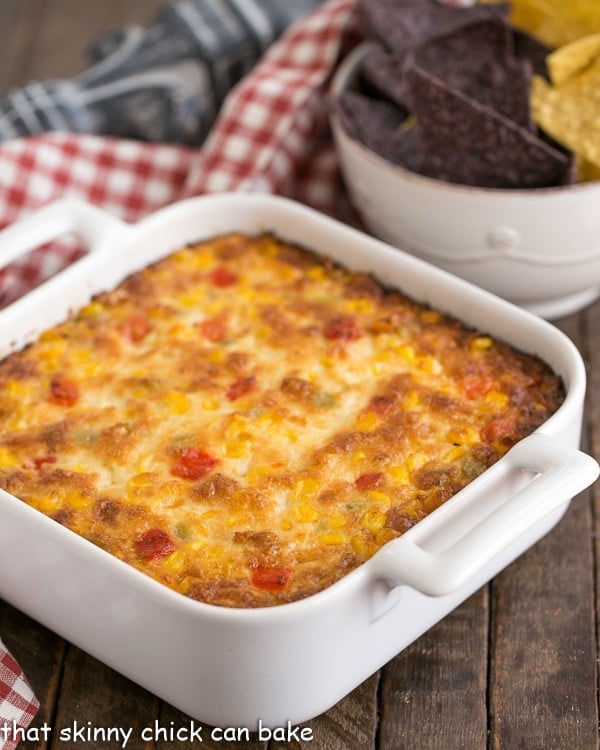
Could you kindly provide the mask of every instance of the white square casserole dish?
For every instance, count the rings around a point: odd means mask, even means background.
[[[191,199],[174,205],[131,227],[86,204],[66,200],[50,205],[0,234],[0,265],[65,232],[76,232],[91,250],[81,261],[0,313],[0,358],[22,346],[97,294],[116,285],[121,279],[188,242],[232,231],[252,233],[267,230],[329,256],[352,269],[371,272],[392,287],[542,358],[565,380],[566,398],[559,410],[537,430],[451,500],[330,588],[301,601],[263,609],[227,609],[191,600],[163,586],[0,490],[0,596],[80,647],[195,718],[216,726],[277,726],[309,720],[330,707],[549,531],[559,520],[573,496],[595,481],[599,471],[595,461],[578,450],[585,390],[585,368],[576,347],[553,326],[461,280],[293,202],[269,196],[240,194]]]

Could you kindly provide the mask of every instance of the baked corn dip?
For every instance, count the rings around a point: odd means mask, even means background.
[[[168,587],[193,599],[228,607],[260,607],[298,600],[331,585],[442,504],[549,417],[565,398],[562,382],[543,362],[386,288],[369,275],[351,272],[325,258],[270,235],[230,234],[187,246],[129,278],[0,363],[0,487]]]

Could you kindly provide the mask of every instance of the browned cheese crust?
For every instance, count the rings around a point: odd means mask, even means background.
[[[565,396],[561,380],[539,360],[384,287],[368,275],[349,272],[324,258],[266,234],[254,238],[237,234],[214,238],[182,249],[129,278],[0,363],[0,487],[124,561],[188,597],[227,607],[268,606],[301,599],[334,583],[446,501],[556,411]]]

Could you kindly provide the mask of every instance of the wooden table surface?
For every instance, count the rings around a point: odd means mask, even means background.
[[[119,743],[67,742],[59,740],[57,728],[77,726],[134,728],[128,748],[228,748],[238,750],[304,747],[319,750],[460,750],[593,750],[598,747],[598,573],[597,490],[589,491],[575,500],[559,525],[542,541],[323,716],[308,722],[313,738],[310,742],[211,741],[206,733],[203,742],[143,742],[138,730],[158,720],[162,727],[188,727],[190,719],[4,603],[0,602],[0,633],[26,672],[42,705],[34,726],[51,725],[55,731],[48,741],[25,741],[22,748],[117,748]],[[127,23],[147,23],[163,3],[157,0],[0,0],[0,94],[31,80],[72,76],[86,67],[86,45],[103,31]],[[588,365],[589,385],[584,428],[584,443],[590,452],[600,457],[600,306],[600,302],[557,323],[577,343]]]

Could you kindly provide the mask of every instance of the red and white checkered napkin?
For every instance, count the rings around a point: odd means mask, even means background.
[[[328,132],[325,101],[327,82],[344,46],[358,37],[353,23],[355,0],[331,0],[287,31],[227,98],[215,126],[200,151],[189,148],[94,136],[57,133],[10,141],[0,146],[0,228],[52,200],[66,195],[81,197],[131,222],[179,198],[206,193],[238,190],[285,194],[342,219],[348,217],[342,196],[333,146]],[[62,242],[37,250],[0,273],[0,306],[4,306],[79,256],[82,248]],[[0,645],[0,730],[4,723],[28,725],[38,706],[13,658]],[[0,731],[0,750],[14,746],[5,742]]]
[[[250,74],[231,91],[213,128],[201,149],[69,133],[53,133],[9,141],[0,146],[0,228],[61,195],[78,196],[102,207],[128,221],[133,221],[179,198],[206,193],[236,190],[268,192],[289,196],[342,219],[350,217],[340,186],[335,155],[327,126],[325,99],[327,82],[343,47],[357,38],[353,21],[355,0],[331,0],[293,26],[266,53]],[[37,251],[0,272],[0,308],[80,256],[81,248],[63,241]]]
[[[26,729],[38,711],[39,704],[22,672],[21,668],[0,640],[0,749],[5,750],[11,750],[16,747]]]

